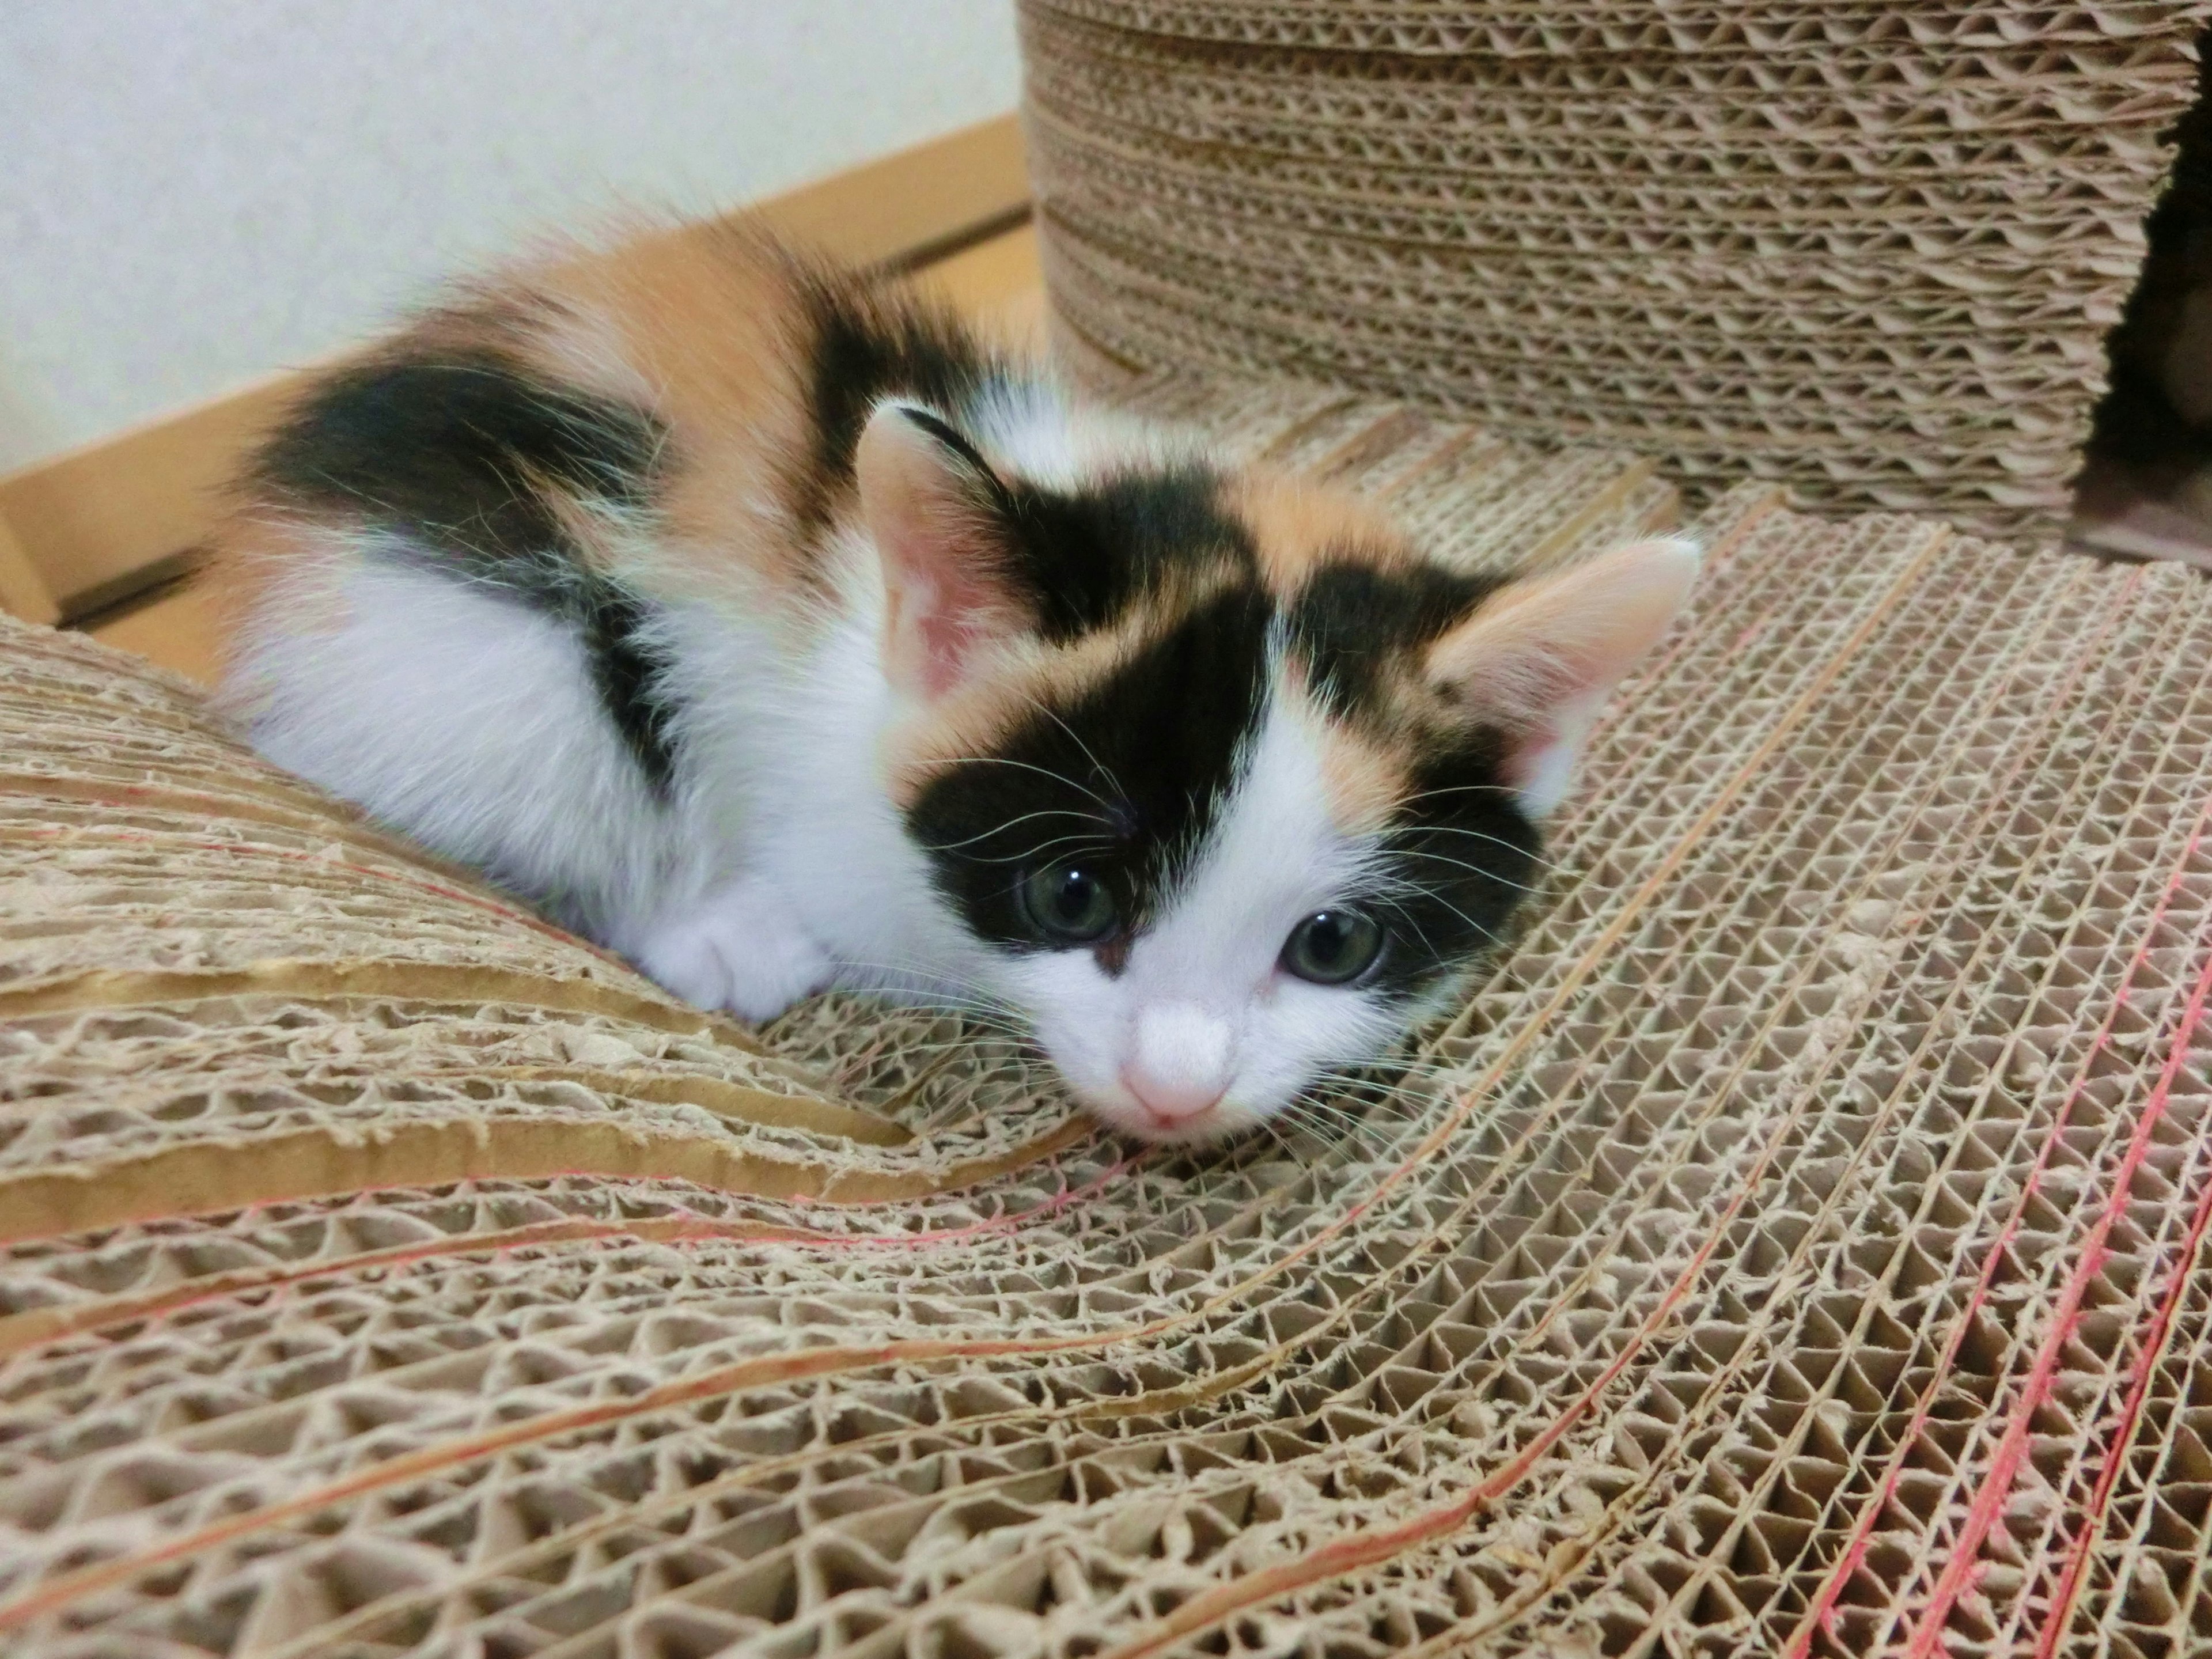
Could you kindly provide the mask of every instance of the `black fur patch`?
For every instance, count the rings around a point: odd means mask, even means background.
[[[1292,649],[1305,661],[1322,704],[1340,717],[1352,717],[1373,708],[1386,665],[1444,634],[1504,585],[1498,579],[1451,572],[1427,563],[1387,568],[1348,555],[1322,562],[1311,572],[1288,611]]]
[[[1498,940],[1510,914],[1534,884],[1542,837],[1504,779],[1502,738],[1495,731],[1476,726],[1433,747],[1415,769],[1412,789],[1379,848],[1381,883],[1358,898],[1389,925],[1391,939],[1371,982],[1379,989],[1412,998]]]
[[[673,777],[674,757],[668,726],[673,708],[659,683],[663,663],[645,634],[650,614],[644,602],[615,583],[601,582],[591,586],[582,621],[584,639],[591,655],[595,689],[656,794],[665,795]]]
[[[970,472],[1003,532],[1002,572],[1030,604],[1042,636],[1058,644],[1111,625],[1139,599],[1162,587],[1171,573],[1212,568],[1230,581],[1251,585],[1257,576],[1257,555],[1250,530],[1221,506],[1219,475],[1197,464],[1112,476],[1077,490],[1052,489],[1024,479],[1002,477],[967,437],[933,415],[916,409],[909,416]]]
[[[1104,961],[1126,953],[1127,935],[1146,927],[1180,878],[1232,788],[1265,702],[1267,635],[1273,606],[1258,587],[1246,585],[1214,595],[1109,678],[1059,708],[1038,712],[1013,732],[994,756],[953,764],[929,783],[908,812],[908,830],[931,854],[939,887],[979,937],[1021,948],[1033,944],[1015,902],[1023,872],[1060,859],[1082,857],[1115,889],[1123,929],[1097,946]]]
[[[482,351],[431,361],[375,363],[342,371],[324,380],[260,454],[258,467],[263,482],[296,501],[355,511],[504,576],[501,565],[537,561],[564,542],[558,519],[528,482],[534,477],[582,494],[633,506],[645,500],[661,434],[657,423],[639,410],[535,381],[494,351]]]
[[[279,497],[393,530],[410,550],[426,551],[472,580],[504,591],[575,624],[591,655],[596,687],[652,787],[664,791],[674,768],[665,730],[669,711],[657,685],[659,666],[644,640],[645,605],[634,593],[590,568],[543,492],[548,487],[635,508],[648,501],[664,431],[645,411],[532,379],[500,353],[487,349],[428,360],[376,362],[341,371],[323,381],[259,454],[258,476]]]
[[[953,319],[926,309],[889,303],[879,308],[860,306],[828,283],[809,283],[803,290],[812,331],[808,348],[808,392],[816,447],[811,465],[800,479],[794,513],[804,533],[817,534],[830,525],[836,501],[851,488],[859,438],[874,407],[886,397],[908,398],[939,410],[957,410],[974,397],[991,374],[990,358]]]
[[[1472,726],[1425,732],[1409,793],[1381,842],[1379,882],[1368,894],[1353,896],[1388,922],[1391,939],[1370,984],[1410,998],[1494,942],[1507,916],[1531,884],[1541,837],[1505,781],[1504,738],[1494,729]],[[1431,564],[1381,567],[1349,554],[1317,566],[1289,609],[1291,649],[1304,659],[1322,703],[1339,718],[1357,721],[1380,714],[1386,669],[1465,620],[1505,583],[1498,578],[1452,572]]]
[[[1207,468],[1194,465],[1110,477],[1078,492],[1054,491],[1018,481],[1003,486],[1011,521],[1015,574],[1032,599],[1044,637],[1058,643],[1111,624],[1135,601],[1162,586],[1172,573],[1212,568],[1235,583],[1249,586],[1255,580],[1258,559],[1250,531],[1220,505],[1220,479]]]

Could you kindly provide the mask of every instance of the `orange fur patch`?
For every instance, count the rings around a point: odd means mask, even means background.
[[[885,738],[885,762],[890,800],[902,811],[912,805],[936,773],[964,759],[992,755],[1018,722],[1040,710],[1066,705],[1120,670],[1144,646],[1153,628],[1139,625],[1090,634],[1066,646],[1049,647],[1029,641],[1008,647],[1004,658],[934,706],[894,727]]]
[[[655,572],[664,584],[712,589],[726,582],[732,560],[787,592],[805,588],[811,569],[789,515],[796,483],[791,471],[811,454],[797,271],[788,258],[749,228],[738,225],[714,236],[658,239],[610,254],[574,260],[544,272],[533,285],[538,297],[528,360],[550,380],[643,406],[676,435],[657,503],[665,544],[679,568]]]
[[[1272,592],[1283,598],[1293,593],[1320,560],[1352,550],[1383,566],[1403,562],[1413,557],[1410,546],[1389,520],[1345,492],[1262,468],[1248,468],[1231,475],[1225,492],[1225,504],[1252,532],[1257,548],[1262,580]]]
[[[1326,726],[1317,746],[1321,758],[1325,796],[1333,823],[1346,836],[1358,836],[1376,832],[1384,827],[1409,790],[1409,757],[1392,750],[1333,721]]]
[[[1332,822],[1347,837],[1378,831],[1386,823],[1409,789],[1412,757],[1408,749],[1369,730],[1352,728],[1330,716],[1314,697],[1303,665],[1294,657],[1284,660],[1279,687],[1279,707],[1304,728],[1320,759],[1323,788]]]

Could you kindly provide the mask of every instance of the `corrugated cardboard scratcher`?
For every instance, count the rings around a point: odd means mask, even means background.
[[[2044,537],[2062,522],[2107,369],[2106,338],[2135,288],[2175,127],[2201,91],[2195,41],[2212,5],[2191,0],[1022,0],[1030,149],[1047,271],[1063,337],[1100,365],[1301,375],[1426,402],[1544,443],[1606,443],[1662,457],[1698,502],[1748,476],[1778,480],[1817,507],[1929,509],[1984,533]],[[2203,281],[2205,253],[2182,256]]]
[[[2017,554],[1917,518],[1809,519],[1746,485],[1702,512],[1713,560],[1689,613],[1614,706],[1514,940],[1401,1074],[1285,1133],[1199,1157],[1149,1152],[1097,1133],[1015,1043],[954,1021],[820,1000],[756,1036],[693,1012],[492,892],[398,848],[222,737],[191,691],[76,636],[7,626],[0,657],[0,1651],[44,1659],[435,1655],[594,1659],[1559,1654],[2182,1654],[2212,1644],[2212,1276],[2203,1262],[2212,1208],[2212,587],[2185,569]],[[1640,459],[1528,453],[1480,430],[1328,392],[1208,395],[1166,386],[1151,400],[1380,495],[1468,562],[1567,559],[1668,520],[1674,497]]]

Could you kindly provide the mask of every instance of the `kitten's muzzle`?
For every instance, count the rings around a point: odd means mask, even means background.
[[[1229,1022],[1200,1007],[1188,1004],[1169,1004],[1140,1010],[1134,1024],[1131,1051],[1120,1069],[1120,1084],[1161,1133],[1184,1133],[1218,1104],[1227,1091],[1234,1070],[1236,1034]]]

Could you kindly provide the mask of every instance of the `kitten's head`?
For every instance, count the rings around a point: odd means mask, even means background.
[[[1645,541],[1557,574],[1507,583],[1426,562],[1389,526],[1346,498],[1283,479],[1141,448],[1045,456],[1018,434],[891,403],[870,420],[858,453],[862,517],[884,567],[884,665],[902,711],[886,738],[892,797],[927,863],[936,901],[972,940],[991,990],[1024,1012],[1057,1067],[1101,1118],[1150,1140],[1211,1139],[1261,1122],[1335,1072],[1376,1058],[1415,1020],[1443,1006],[1539,871],[1540,820],[1564,795],[1575,756],[1608,691],[1668,624],[1698,567],[1692,543]]]

